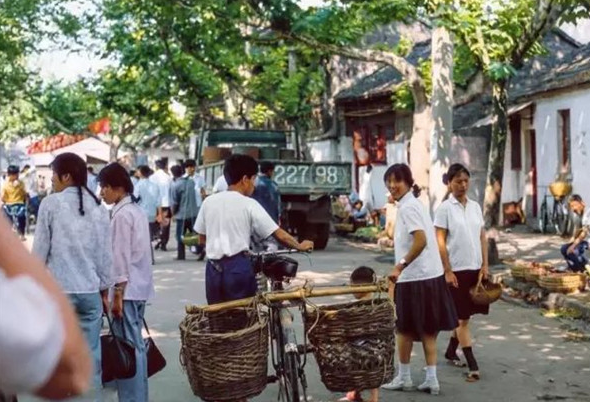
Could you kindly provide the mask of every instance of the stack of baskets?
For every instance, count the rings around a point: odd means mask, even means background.
[[[565,293],[571,293],[585,288],[586,278],[584,274],[572,273],[551,273],[544,276],[539,279],[539,285],[546,290],[550,292]]]
[[[320,370],[322,382],[331,392],[345,392],[356,389],[373,389],[393,379],[393,364],[395,348],[395,315],[393,303],[386,298],[335,305],[324,306],[307,309],[304,314],[305,327],[309,334],[309,339],[314,348],[314,354]]]
[[[260,394],[267,385],[268,335],[267,318],[255,308],[238,309],[215,313],[188,314],[180,324],[181,340],[180,360],[187,374],[193,393],[205,401],[232,401],[246,399]]]

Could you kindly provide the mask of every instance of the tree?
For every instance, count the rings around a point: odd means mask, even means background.
[[[467,46],[491,84],[493,111],[492,135],[488,166],[484,204],[484,216],[486,228],[490,229],[498,225],[504,167],[504,157],[508,128],[508,90],[511,79],[528,58],[542,53],[543,49],[542,40],[546,33],[555,27],[560,19],[572,21],[583,15],[585,2],[558,0],[520,0],[511,2],[482,0],[467,0],[454,3],[445,10],[444,18],[463,45]],[[490,237],[490,262],[497,262],[499,257],[493,233]]]

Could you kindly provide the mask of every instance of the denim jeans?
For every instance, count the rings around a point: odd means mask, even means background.
[[[113,319],[113,330],[117,336],[123,336],[135,346],[136,358],[136,374],[133,378],[115,381],[118,394],[119,402],[148,402],[147,354],[145,344],[142,335],[143,322],[146,301],[137,301],[125,300],[123,303],[123,319]]]
[[[584,268],[587,263],[588,265],[588,260],[585,256],[585,252],[589,247],[588,241],[581,241],[575,248],[572,254],[567,253],[568,248],[573,244],[571,243],[564,244],[561,248],[561,252],[567,263],[570,269],[575,272],[584,272]]]
[[[77,400],[101,400],[100,393],[102,388],[101,373],[102,375],[101,363],[100,330],[101,332],[103,308],[100,293],[71,294],[68,295],[73,306],[77,314],[80,326],[84,334],[90,349],[94,364],[93,383],[93,390],[85,397]]]

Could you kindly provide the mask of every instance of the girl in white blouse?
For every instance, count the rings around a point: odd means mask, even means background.
[[[386,171],[384,180],[392,195],[397,201],[398,208],[394,239],[397,264],[388,278],[395,284],[395,299],[397,319],[396,325],[398,332],[397,344],[400,364],[398,374],[391,383],[384,385],[383,388],[393,390],[409,390],[413,388],[410,370],[410,359],[414,340],[422,342],[427,364],[425,381],[419,386],[417,390],[438,394],[440,389],[436,373],[437,355],[436,340],[439,331],[451,331],[457,327],[457,317],[448,287],[445,281],[443,267],[438,250],[432,221],[424,205],[416,198],[421,190],[415,185],[410,168],[404,164],[395,164]]]
[[[458,313],[459,325],[450,340],[445,356],[453,365],[460,367],[464,367],[456,353],[457,348],[460,343],[468,366],[467,381],[471,382],[479,380],[479,369],[471,347],[471,338],[469,326],[470,317],[474,314],[489,314],[489,305],[478,305],[472,302],[469,292],[477,283],[480,276],[486,278],[488,274],[487,242],[485,233],[483,216],[480,206],[467,196],[470,178],[470,172],[462,165],[457,163],[450,166],[448,172],[444,175],[443,180],[449,187],[450,195],[437,209],[434,222],[436,229],[437,239],[447,281]]]

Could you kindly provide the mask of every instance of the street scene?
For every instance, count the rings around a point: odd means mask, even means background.
[[[590,401],[590,131],[590,2],[553,0],[362,0],[21,0],[0,2],[0,402],[59,400],[106,402],[268,402],[377,402],[397,399],[412,401]]]

